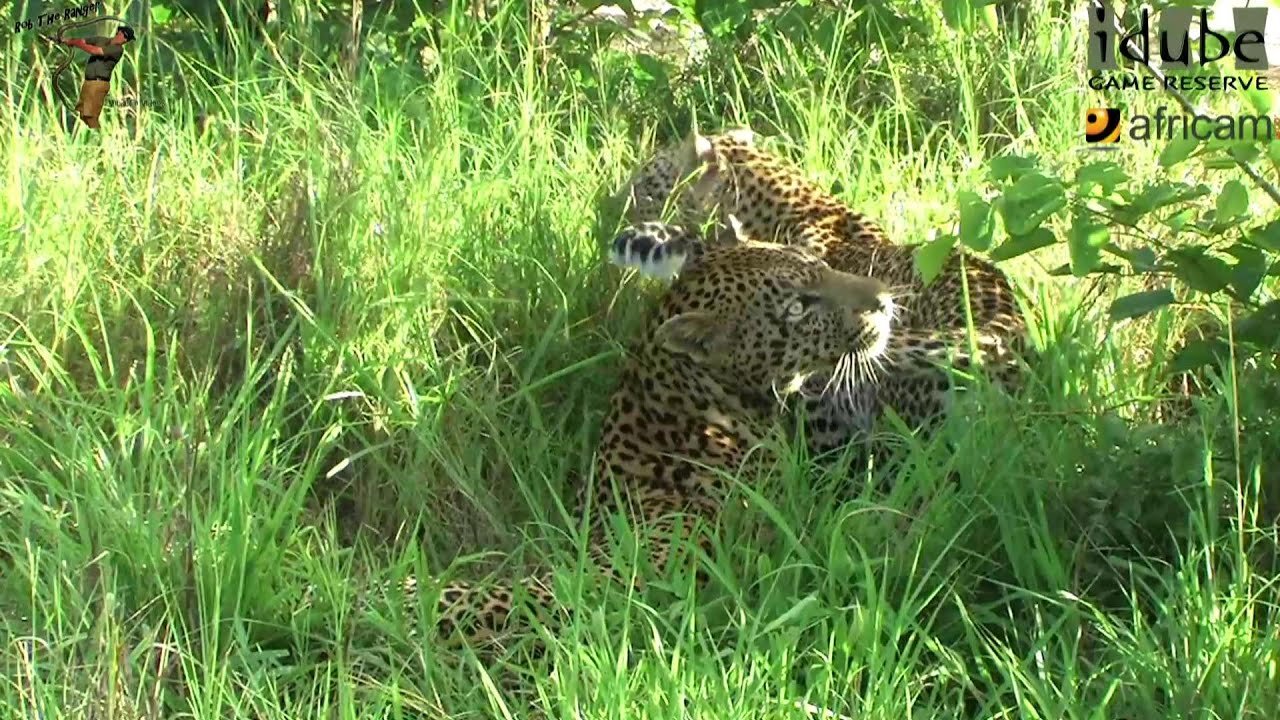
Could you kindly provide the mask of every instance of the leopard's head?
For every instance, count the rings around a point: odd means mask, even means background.
[[[713,207],[722,178],[720,170],[724,164],[725,152],[733,148],[755,148],[756,134],[746,127],[728,129],[716,134],[704,135],[695,130],[680,142],[661,149],[643,166],[637,170],[619,192],[617,198],[628,203],[625,215],[627,222],[634,223],[649,220],[668,219],[682,224],[699,225],[712,218]]]
[[[660,349],[687,357],[721,382],[752,392],[794,393],[808,376],[817,373],[831,374],[834,379],[857,371],[880,358],[886,349],[896,305],[887,287],[876,279],[837,271],[818,258],[795,248],[771,243],[749,241],[709,249],[684,268],[663,299],[659,325],[651,339]]]

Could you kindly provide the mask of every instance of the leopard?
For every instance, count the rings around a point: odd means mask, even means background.
[[[651,568],[663,571],[686,557],[674,549],[695,547],[709,554],[708,525],[721,517],[734,477],[743,477],[768,459],[782,399],[798,390],[811,373],[830,373],[851,353],[871,363],[890,346],[896,302],[889,287],[878,280],[833,269],[821,258],[798,247],[760,241],[745,235],[729,243],[687,255],[624,361],[602,425],[593,460],[595,483],[578,483],[577,509],[587,517],[588,557],[604,579],[645,589],[643,573],[618,574],[613,558],[615,518],[628,520]],[[543,569],[512,579],[487,582],[465,579],[441,582],[435,615],[438,632],[476,647],[488,647],[531,625],[516,606],[530,610],[544,628],[556,628],[573,610],[557,600],[552,580],[554,569]],[[658,221],[626,227],[614,243],[634,250],[692,244],[695,232]],[[705,572],[694,566],[692,577],[701,584],[709,581]],[[409,579],[404,589],[420,597],[417,580]]]
[[[741,235],[804,249],[838,270],[875,278],[889,285],[898,299],[894,350],[867,364],[855,351],[840,366],[853,368],[834,377],[815,373],[798,394],[808,450],[817,457],[858,447],[867,452],[892,453],[873,437],[890,408],[914,435],[937,427],[966,385],[955,371],[972,374],[980,364],[996,387],[1016,392],[1025,384],[1026,359],[1032,351],[1026,321],[1010,278],[990,260],[963,252],[952,253],[932,282],[925,283],[915,267],[916,247],[892,242],[877,221],[859,212],[810,179],[782,154],[766,149],[750,127],[733,127],[705,135],[695,129],[679,141],[660,148],[630,176],[611,198],[624,206],[623,222],[669,222],[672,245],[626,246],[627,238],[619,235],[610,250],[611,263],[668,282],[686,257],[702,248],[731,243]],[[702,233],[691,234],[678,228],[703,227]]]

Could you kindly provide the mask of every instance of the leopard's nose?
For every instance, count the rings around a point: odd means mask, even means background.
[[[851,274],[825,268],[824,277],[818,284],[825,295],[837,304],[856,314],[882,312],[886,306],[886,302],[893,303],[888,288],[882,281],[872,277]]]

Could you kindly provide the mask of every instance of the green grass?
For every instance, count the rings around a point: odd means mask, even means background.
[[[1186,315],[1176,310],[1115,327],[1105,321],[1106,299],[1123,288],[1046,276],[1051,256],[1012,262],[1043,356],[1025,397],[980,393],[930,442],[913,441],[896,485],[877,494],[843,471],[810,464],[793,440],[782,445],[776,469],[742,488],[752,507],[725,519],[708,563],[715,581],[699,594],[686,577],[659,577],[651,593],[590,599],[569,484],[586,478],[597,427],[622,354],[659,289],[606,267],[601,249],[615,228],[596,204],[644,154],[632,108],[601,101],[636,89],[620,60],[601,60],[580,92],[539,74],[529,53],[486,53],[473,32],[444,42],[438,67],[425,77],[373,64],[352,90],[305,62],[285,70],[258,59],[237,79],[126,128],[110,118],[100,138],[62,136],[47,109],[6,106],[1,124],[6,181],[0,274],[0,703],[16,718],[53,717],[529,717],[528,698],[498,690],[523,672],[534,703],[555,717],[736,718],[991,718],[1265,718],[1280,706],[1276,476],[1279,422],[1274,381],[1245,369],[1218,375],[1178,423],[1157,422],[1167,404],[1158,360],[1181,335]],[[859,48],[765,47],[754,75],[735,65],[706,73],[700,123],[768,125],[786,151],[905,243],[952,223],[955,192],[978,181],[988,154],[1006,148],[1076,165],[1083,51],[1066,21],[1049,17],[1001,39],[965,40],[936,28],[933,45],[875,60]],[[412,574],[512,573],[533,560],[553,562],[565,598],[584,598],[574,624],[549,640],[551,664],[484,661],[419,635],[390,603],[353,609],[368,588]],[[258,133],[191,131],[191,112],[204,106]],[[1134,172],[1153,175],[1158,147],[1128,147],[1121,157]]]

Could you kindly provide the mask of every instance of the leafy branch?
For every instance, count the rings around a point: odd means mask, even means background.
[[[1080,277],[1104,275],[1160,277],[1172,276],[1194,293],[1207,297],[1224,296],[1248,311],[1233,324],[1230,335],[1239,349],[1255,355],[1280,349],[1280,299],[1272,298],[1263,281],[1280,276],[1280,219],[1257,224],[1251,207],[1249,186],[1239,179],[1228,179],[1215,195],[1207,184],[1172,178],[1167,171],[1194,158],[1207,170],[1238,169],[1265,195],[1280,207],[1280,192],[1253,163],[1263,157],[1280,167],[1280,143],[1268,138],[1203,140],[1175,137],[1160,151],[1159,162],[1166,176],[1145,184],[1112,160],[1087,162],[1067,177],[1044,167],[1038,158],[1010,154],[993,158],[988,164],[989,188],[963,190],[958,196],[958,227],[955,233],[941,236],[918,251],[917,266],[927,283],[938,274],[957,243],[1000,263],[1053,245],[1066,245],[1070,260],[1050,273]],[[1118,298],[1111,304],[1109,314],[1115,320],[1135,318],[1178,303],[1172,288],[1146,289]],[[1175,371],[1190,370],[1224,356],[1228,349],[1221,340],[1202,340],[1185,346],[1171,366]],[[1146,62],[1138,62],[1188,114],[1198,114],[1190,99],[1165,79],[1165,73]],[[1246,99],[1260,115],[1270,112],[1271,98],[1266,92],[1249,91]],[[1114,29],[1121,38],[1125,34],[1112,11]],[[1135,244],[1122,247],[1121,237]],[[997,245],[1000,230],[1006,237]],[[1065,226],[1065,233],[1050,229]]]

